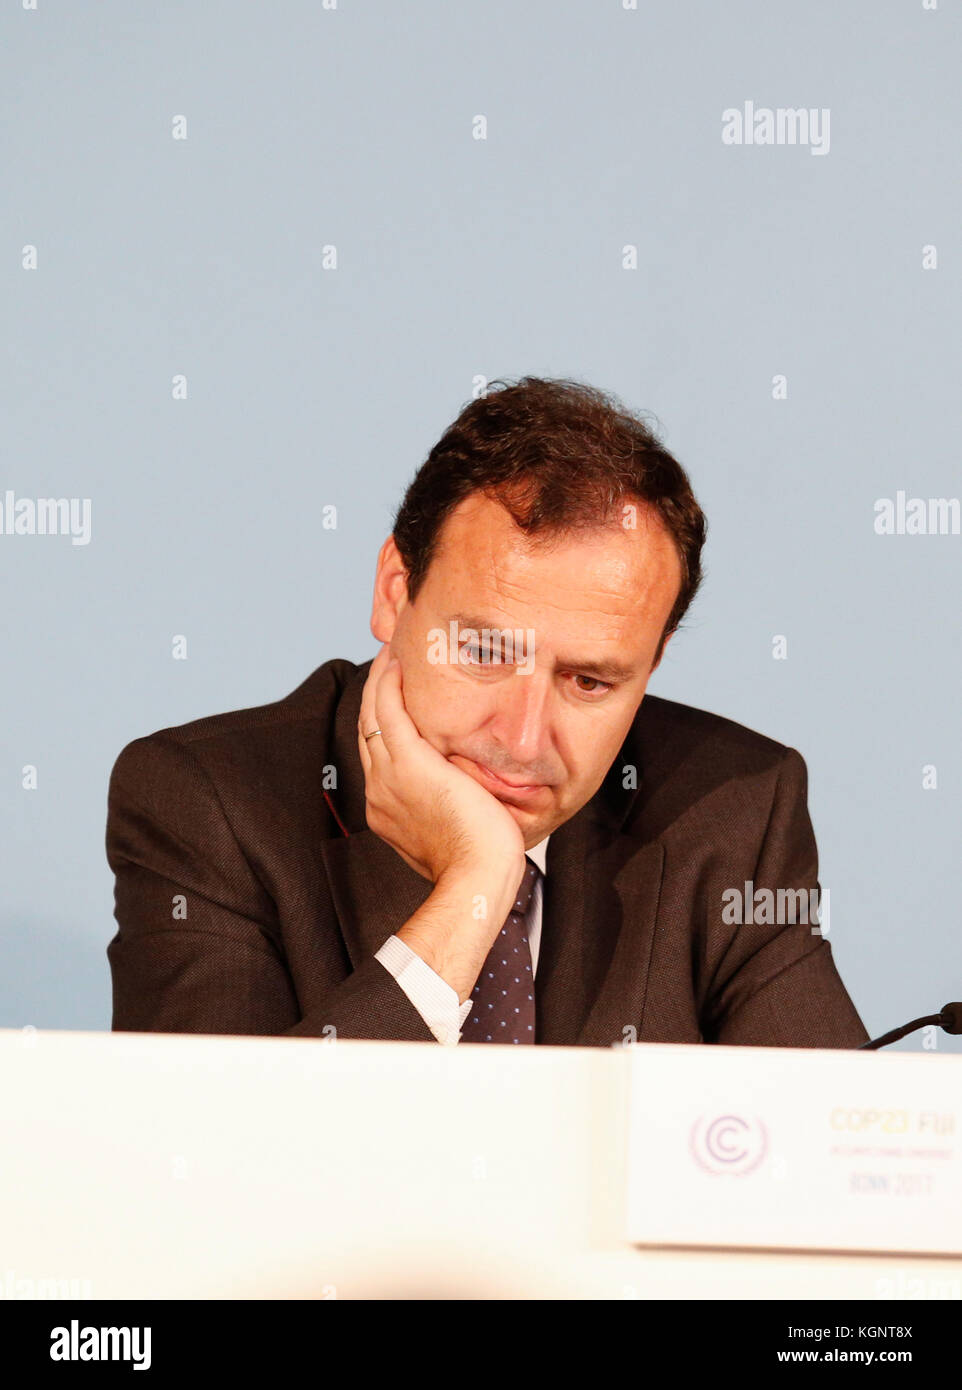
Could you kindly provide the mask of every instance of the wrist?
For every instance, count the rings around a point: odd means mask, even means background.
[[[448,893],[484,898],[489,901],[496,899],[505,901],[505,914],[509,909],[525,871],[525,857],[523,851],[519,855],[496,858],[480,857],[458,861],[442,872],[436,883],[436,888]]]
[[[494,937],[510,911],[524,871],[522,854],[519,865],[463,864],[442,874],[429,898],[395,934],[457,992],[461,1004],[469,998]]]

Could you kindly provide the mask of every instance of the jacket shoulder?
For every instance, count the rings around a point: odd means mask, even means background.
[[[165,751],[192,754],[217,764],[242,759],[244,753],[263,752],[266,746],[304,742],[313,750],[322,750],[325,740],[319,730],[331,735],[338,704],[345,688],[359,668],[349,660],[337,658],[322,664],[291,692],[277,701],[197,718],[179,725],[168,726],[134,739],[124,746],[114,764],[112,778],[116,780],[126,771],[139,772],[156,758],[166,763]]]
[[[780,776],[787,773],[789,785],[804,795],[807,787],[807,770],[800,754],[787,745],[724,716],[661,697],[645,695],[622,751],[622,762],[636,765],[641,793],[631,818],[637,833],[657,834],[673,823],[685,820],[694,812],[719,821],[738,816],[767,818]]]
[[[631,732],[649,756],[649,765],[671,758],[708,758],[714,763],[720,759],[744,771],[761,770],[781,762],[790,750],[788,745],[725,716],[661,697],[645,695]]]

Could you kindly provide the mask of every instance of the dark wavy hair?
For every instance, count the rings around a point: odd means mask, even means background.
[[[424,582],[445,518],[469,495],[479,491],[500,502],[525,534],[553,536],[612,523],[626,502],[644,502],[656,511],[675,544],[681,563],[682,583],[657,648],[657,662],[670,635],[678,628],[702,581],[701,555],[707,524],[685,471],[644,420],[630,413],[614,395],[572,380],[526,376],[513,383],[500,379],[490,383],[486,394],[467,403],[433,448],[409,485],[393,522],[394,541],[406,567],[408,598],[413,603]]]

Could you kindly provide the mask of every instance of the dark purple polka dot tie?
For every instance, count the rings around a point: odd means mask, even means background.
[[[494,1042],[517,1044],[533,1044],[535,1040],[534,980],[526,919],[540,870],[526,855],[526,867],[514,905],[489,952],[471,996],[473,1007],[468,1014],[461,1032],[461,1042]]]

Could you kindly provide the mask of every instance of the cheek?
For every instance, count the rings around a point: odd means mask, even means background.
[[[616,732],[608,737],[602,737],[596,730],[596,736],[591,739],[589,743],[578,748],[575,753],[576,763],[572,778],[577,782],[579,790],[587,789],[596,790],[601,784],[622,748],[625,734]]]
[[[404,691],[405,705],[420,734],[446,755],[450,751],[456,751],[464,737],[476,727],[480,717],[472,701],[466,698],[464,687],[444,678],[441,668],[437,671],[430,669],[405,682]]]

